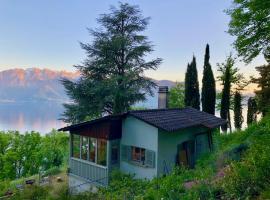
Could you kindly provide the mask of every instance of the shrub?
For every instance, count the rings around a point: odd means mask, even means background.
[[[9,199],[13,200],[20,200],[24,199],[33,200],[46,200],[49,193],[48,188],[46,187],[42,187],[34,185],[35,186],[28,186],[23,190],[19,190],[14,193],[16,194]]]

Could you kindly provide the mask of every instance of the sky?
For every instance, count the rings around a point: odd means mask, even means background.
[[[85,57],[85,53],[80,47],[79,42],[87,43],[91,43],[92,39],[86,28],[98,28],[99,26],[96,21],[100,14],[108,13],[110,5],[118,5],[118,0],[48,0],[44,1],[28,0],[0,0],[0,71],[13,68],[30,68],[34,67],[47,68],[55,70],[60,70],[75,71],[73,65],[81,63]],[[152,18],[145,33],[154,46],[154,52],[145,59],[149,59],[157,57],[163,58],[163,62],[158,70],[154,71],[147,71],[145,75],[160,80],[165,79],[175,81],[183,81],[187,63],[191,61],[194,54],[197,60],[197,67],[200,80],[201,78],[205,47],[208,42],[210,46],[210,60],[214,73],[217,74],[216,69],[216,64],[223,62],[230,52],[234,52],[232,44],[235,39],[226,32],[230,18],[223,11],[231,6],[231,0],[170,0],[166,1],[162,0],[132,0],[128,1],[121,1],[140,6],[143,16]],[[236,64],[244,75],[249,76],[255,73],[254,67],[265,63],[261,55],[250,64],[246,65],[239,60]]]

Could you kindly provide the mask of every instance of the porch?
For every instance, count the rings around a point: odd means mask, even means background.
[[[82,177],[88,181],[88,182],[95,183],[101,185],[108,185],[108,180],[109,182],[108,175],[108,167],[97,165],[94,163],[87,161],[71,157],[69,161],[69,173],[70,173],[77,176]]]
[[[117,118],[109,118],[107,117],[100,120],[100,119],[90,123],[84,123],[79,126],[77,125],[68,127],[70,134],[70,143],[69,170],[69,174],[82,180],[78,185],[87,184],[107,186],[109,182],[109,173],[115,168],[119,168],[120,153],[121,121]]]

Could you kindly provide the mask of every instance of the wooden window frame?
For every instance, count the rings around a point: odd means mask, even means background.
[[[144,166],[145,165],[146,157],[145,159],[146,155],[146,149],[144,148],[133,146],[131,146],[131,161],[134,162],[139,163]],[[139,149],[139,153],[138,153],[140,158],[137,160],[138,159],[134,159],[134,151],[136,151],[136,148]],[[142,159],[144,156],[144,160]],[[144,155],[141,154],[143,153]]]
[[[70,157],[77,159],[78,159],[92,163],[98,165],[105,167],[108,166],[108,161],[107,157],[108,151],[108,141],[104,139],[93,138],[91,137],[80,135],[75,134],[71,134],[71,152]],[[98,140],[102,140],[106,141],[106,149],[105,147],[106,153],[106,166],[102,165],[97,163],[98,159]],[[87,160],[83,159],[82,158],[82,151],[83,137],[86,137],[87,139],[88,148],[87,155]],[[74,135],[78,136],[79,138],[79,155],[78,157],[74,157],[73,153],[74,147]],[[93,139],[95,140],[95,161],[90,161],[90,140]]]

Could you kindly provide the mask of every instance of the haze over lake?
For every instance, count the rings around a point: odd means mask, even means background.
[[[65,71],[55,71],[47,69],[32,68],[30,69],[13,69],[0,72],[0,130],[17,130],[22,133],[28,131],[37,131],[43,134],[50,132],[53,128],[56,129],[60,128],[66,125],[63,121],[59,120],[64,110],[62,103],[69,101],[69,100],[61,83],[61,78],[68,78],[75,81],[79,76],[79,74]],[[149,96],[147,97],[147,101],[137,104],[138,107],[151,108],[157,108],[157,89],[153,97]],[[167,86],[171,87],[176,83],[168,80],[154,80],[160,86]],[[243,115],[246,119],[246,103],[247,97],[243,103]],[[217,111],[215,115],[219,116],[219,111]]]
[[[23,133],[27,131],[37,131],[43,134],[49,133],[53,128],[56,129],[60,128],[66,125],[63,121],[59,120],[64,109],[61,103],[49,102],[29,102],[27,103],[5,103],[0,104],[0,130],[17,130]],[[156,104],[155,98],[151,97],[147,102],[139,104],[139,106],[143,106],[151,108],[154,108]],[[246,121],[246,116],[247,110],[246,105],[243,105],[243,116]],[[219,112],[217,111],[216,115],[219,116]],[[243,126],[246,126],[245,122]]]

